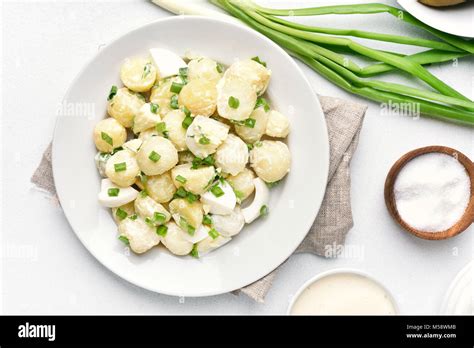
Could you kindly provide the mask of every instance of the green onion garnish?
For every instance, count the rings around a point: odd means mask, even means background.
[[[228,100],[228,104],[230,108],[237,109],[239,107],[240,103],[239,99],[233,96],[230,96]]]
[[[219,237],[220,234],[213,228],[214,229],[212,229],[208,232],[209,236],[211,236],[212,239],[217,239],[215,238]]]
[[[268,207],[267,205],[263,205],[260,209],[260,216],[263,216],[261,217],[268,215],[269,211]]]
[[[170,107],[173,109],[178,109],[179,107],[178,100],[178,96],[179,95],[175,94],[171,97],[170,103]]]
[[[188,129],[192,122],[193,122],[193,118],[190,116],[186,116],[184,120],[182,122],[182,126],[184,129]]]
[[[182,110],[185,115],[185,116],[189,116],[190,118],[191,114],[191,113],[189,109],[185,106],[184,107],[183,105]]]
[[[258,141],[254,143],[254,147],[260,147],[264,144],[260,141]]]
[[[118,172],[125,171],[127,168],[126,162],[120,162],[122,163],[118,163],[114,164],[115,173],[116,172]]]
[[[128,246],[130,244],[129,240],[126,236],[122,236],[122,235],[117,238],[124,243],[124,244]]]
[[[111,89],[108,96],[107,100],[111,100],[117,93],[118,89],[117,86],[113,85],[111,88]]]
[[[177,175],[175,179],[177,179],[175,180],[183,184],[186,183],[187,179],[184,177],[180,175]]]
[[[154,226],[152,219],[148,218],[150,217],[145,217],[145,223],[146,223],[151,226]]]
[[[101,139],[108,143],[109,145],[113,146],[113,141],[112,137],[111,137],[106,133],[105,132],[101,132]]]
[[[249,118],[245,120],[245,126],[249,128],[254,128],[256,123],[256,119],[250,118]]]
[[[157,113],[159,106],[159,105],[154,103],[150,103],[150,111],[155,114],[157,114]]]
[[[244,195],[241,191],[235,190],[234,191],[234,192],[237,198],[240,200],[244,197]]]
[[[184,86],[184,84],[175,82],[173,82],[170,88],[170,91],[173,93],[178,93],[176,94],[180,93],[181,90]]]
[[[212,186],[210,190],[213,195],[218,198],[224,195],[224,191],[216,184],[217,185]]]
[[[126,211],[120,208],[118,208],[116,212],[116,216],[121,220],[125,219],[128,215]]]
[[[155,162],[155,163],[159,161],[161,157],[161,155],[160,155],[156,152],[155,151],[151,151],[148,157],[151,161]]]
[[[168,229],[168,227],[164,225],[161,225],[156,228],[156,233],[161,236],[164,237],[166,236]]]
[[[129,219],[134,220],[136,220],[138,218],[137,214],[133,214],[135,215],[131,215],[129,218]]]
[[[207,145],[210,144],[210,139],[205,136],[206,135],[202,135],[200,139],[199,138],[199,143],[203,145]]]
[[[148,194],[146,190],[141,190],[139,194],[141,198],[144,198],[148,196]]]
[[[189,224],[188,223],[186,219],[182,217],[180,217],[180,220],[179,225],[180,225],[182,229],[186,230],[188,234],[193,235],[194,235],[195,231],[195,228]]]
[[[261,59],[257,56],[256,56],[252,58],[250,58],[254,61],[264,66],[264,67],[268,67],[267,66],[266,62],[259,60]]]
[[[157,132],[162,133],[166,132],[166,123],[164,122],[160,122],[156,124],[155,128]]]
[[[178,188],[178,189],[175,194],[179,197],[181,198],[185,198],[187,195],[187,191],[182,187]]]
[[[144,67],[142,77],[142,79],[145,79],[151,72],[151,63],[148,62]]]
[[[224,68],[222,64],[220,63],[216,63],[216,69],[218,73],[222,73],[224,70]]]
[[[250,152],[253,148],[254,147],[253,144],[246,144],[248,148],[248,149]]]
[[[203,218],[203,224],[208,225],[212,225],[212,220],[210,216],[209,215],[205,215]]]
[[[190,253],[191,256],[195,258],[199,258],[199,254],[197,248],[197,244],[194,244],[193,248]]]
[[[196,195],[190,192],[187,192],[187,194],[186,198],[189,203],[193,203],[197,201],[199,197]]]
[[[255,109],[256,109],[262,106],[263,107],[265,112],[266,112],[270,111],[270,107],[268,103],[265,98],[261,97],[258,97],[257,100],[255,107]]]
[[[108,196],[111,197],[117,197],[119,195],[120,189],[118,188],[109,188],[108,191]]]
[[[274,182],[268,182],[266,183],[267,187],[272,188],[278,185],[281,181],[276,181]]]
[[[141,171],[139,175],[140,181],[143,185],[146,185],[148,180],[148,177],[142,172]]]
[[[182,77],[183,77],[187,78],[188,76],[188,67],[182,67],[184,68],[179,68],[179,76]]]
[[[194,158],[192,162],[192,169],[196,169],[204,165],[209,166],[214,165],[215,161],[211,154],[205,158],[204,159],[197,157]]]
[[[163,224],[166,220],[166,215],[162,213],[158,212],[154,212],[153,219],[153,221],[159,223],[159,224]]]

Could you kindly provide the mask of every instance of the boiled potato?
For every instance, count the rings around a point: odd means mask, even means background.
[[[93,136],[95,144],[98,150],[102,152],[111,152],[115,148],[122,146],[125,142],[127,137],[126,129],[114,118],[107,118],[98,122],[95,127]]]
[[[168,132],[168,136],[171,141],[175,146],[178,151],[183,151],[187,149],[186,140],[186,129],[181,125],[186,116],[182,110],[173,110],[167,114],[163,119],[166,125],[166,129]]]
[[[275,182],[280,180],[290,171],[291,156],[287,145],[279,141],[265,140],[253,147],[250,153],[250,160],[252,167],[260,178],[266,182],[269,183]]]
[[[154,127],[157,123],[161,122],[161,118],[159,114],[153,112],[153,105],[150,103],[145,103],[139,110],[135,116],[132,130],[136,134]]]
[[[181,79],[178,77],[171,77],[173,78],[168,78],[164,80],[160,81],[160,83],[152,88],[150,96],[150,102],[159,105],[158,113],[163,117],[170,111],[173,110],[170,105],[171,99],[175,93],[171,92],[170,88],[171,88],[173,82],[182,83]]]
[[[194,115],[209,116],[213,115],[216,109],[217,93],[215,82],[204,79],[196,79],[190,81],[184,86],[179,94],[179,104],[184,106]]]
[[[200,58],[191,60],[188,64],[188,80],[202,79],[217,82],[222,76],[222,67],[215,61],[209,58]]]
[[[188,191],[198,195],[203,194],[206,190],[206,189],[215,177],[215,172],[214,167],[210,166],[193,169],[191,164],[182,164],[177,166],[171,170],[171,176],[176,187],[184,187]]]
[[[148,194],[154,200],[159,203],[166,203],[171,201],[176,191],[176,188],[171,177],[170,172],[166,172],[162,174],[154,176],[148,176],[146,182],[145,187]]]
[[[183,152],[179,152],[178,157],[179,155],[179,164],[192,163],[195,156],[189,151],[181,151]]]
[[[232,64],[226,72],[225,77],[237,77],[245,80],[249,84],[250,84],[258,96],[262,95],[266,90],[270,80],[271,74],[271,70],[268,69],[261,64],[251,59],[244,59],[236,62]]]
[[[120,235],[126,237],[129,241],[131,250],[139,254],[143,253],[147,251],[153,247],[159,244],[160,240],[160,236],[156,233],[155,228],[148,225],[142,218],[138,218],[134,220],[128,218],[125,219],[119,224],[118,229]]]
[[[140,95],[131,91],[124,87],[117,90],[117,92],[108,102],[107,111],[109,115],[117,120],[123,127],[129,128],[133,125],[133,121],[135,116],[138,112],[141,107],[145,104],[145,99]]]
[[[232,175],[236,175],[244,170],[249,158],[249,154],[247,145],[238,137],[230,133],[225,140],[218,148],[215,154],[215,163],[216,167],[221,168],[224,173],[227,173]]]
[[[284,138],[289,134],[290,128],[290,123],[288,117],[275,110],[271,110],[268,115],[268,121],[266,127],[266,134],[272,137]]]
[[[177,198],[169,203],[169,208],[172,215],[177,224],[184,230],[188,232],[183,224],[186,223],[196,230],[201,226],[203,217],[203,211],[202,204],[198,201],[191,203],[185,199]]]
[[[232,213],[228,215],[212,215],[213,228],[217,230],[219,234],[225,237],[231,237],[240,233],[245,224],[245,220],[243,215],[239,206],[236,206]]]
[[[167,139],[160,136],[154,136],[145,140],[137,154],[137,160],[139,168],[147,175],[159,175],[173,168],[178,163],[178,154],[176,149],[172,143]]]
[[[124,62],[121,67],[120,76],[123,84],[131,90],[137,92],[145,92],[151,89],[157,78],[157,72],[155,66],[152,64],[151,59],[142,57],[135,57],[131,58],[127,58]]]
[[[247,119],[253,111],[256,104],[257,95],[252,85],[243,79],[236,77],[226,77],[226,74],[219,82],[217,85],[217,106],[218,114],[222,117],[233,120],[240,121]]]
[[[133,201],[126,204],[116,208],[112,208],[112,214],[113,218],[117,224],[121,223],[124,219],[131,216],[135,214],[134,202]],[[118,212],[120,208],[120,212],[121,213],[117,214],[117,210]]]
[[[106,167],[106,174],[109,179],[115,184],[121,187],[127,187],[132,185],[135,181],[140,171],[136,158],[134,153],[128,150],[122,150],[117,152],[107,160]]]
[[[144,141],[149,138],[157,136],[160,136],[160,134],[156,129],[156,127],[151,127],[153,128],[150,128],[141,132],[140,133],[138,139]]]
[[[238,199],[242,201],[249,197],[253,192],[255,188],[254,184],[254,180],[255,176],[251,169],[246,168],[241,172],[234,176],[228,176],[226,179],[230,184],[234,190]]]
[[[193,243],[189,242],[184,236],[185,232],[173,222],[169,222],[166,226],[167,226],[167,231],[164,237],[161,237],[161,241],[170,252],[176,255],[180,256],[189,254],[193,248]]]
[[[186,135],[186,143],[189,149],[195,156],[204,158],[216,151],[218,146],[225,140],[228,134],[229,126],[226,125],[213,119],[201,116],[196,116],[190,126],[188,127]]]
[[[135,210],[140,217],[145,218],[153,219],[155,213],[159,213],[165,216],[165,222],[169,221],[171,217],[170,213],[159,203],[158,203],[149,196],[139,194],[135,201],[134,206]]]
[[[259,107],[254,110],[250,116],[250,118],[256,120],[253,128],[243,125],[235,124],[235,132],[245,141],[252,144],[260,140],[263,135],[264,135],[267,128],[269,113],[264,110],[264,107]]]

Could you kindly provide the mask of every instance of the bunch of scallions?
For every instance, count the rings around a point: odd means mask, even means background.
[[[302,61],[331,82],[347,91],[378,102],[405,105],[415,104],[423,115],[474,126],[474,102],[430,73],[423,65],[450,61],[474,54],[474,42],[452,35],[441,32],[422,23],[408,13],[395,7],[377,3],[349,5],[341,5],[292,9],[274,9],[262,7],[249,0],[208,0],[213,4],[260,32],[284,48],[292,55]],[[428,39],[364,31],[353,29],[340,29],[303,25],[282,18],[288,16],[316,16],[330,14],[344,15],[355,14],[370,14],[387,13],[399,20],[418,27],[430,33],[434,39]],[[409,55],[374,49],[354,41],[349,37],[355,37],[427,48],[418,53]],[[372,78],[389,71],[394,72],[407,73],[413,77],[421,80],[428,85],[426,89],[417,88]],[[354,55],[370,59],[374,63],[364,67],[359,66],[345,54]]]

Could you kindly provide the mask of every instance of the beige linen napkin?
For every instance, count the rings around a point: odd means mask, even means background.
[[[327,189],[318,215],[307,236],[295,252],[311,252],[321,256],[332,257],[337,255],[327,253],[333,251],[331,247],[343,244],[347,233],[353,225],[350,200],[350,175],[349,164],[357,145],[359,135],[366,109],[365,105],[358,104],[335,98],[319,97],[325,116],[328,130],[330,147],[330,163]],[[51,143],[45,151],[38,167],[31,178],[33,184],[55,196],[56,192],[52,171],[51,160]],[[234,292],[236,294],[241,292],[258,302],[263,302],[265,297],[271,286],[277,270],[275,270],[258,281]]]

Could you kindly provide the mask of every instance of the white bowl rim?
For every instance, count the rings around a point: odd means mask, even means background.
[[[450,303],[452,299],[451,298],[452,294],[457,286],[458,286],[460,281],[464,278],[468,272],[472,272],[472,268],[474,268],[474,260],[471,260],[458,272],[451,282],[445,294],[440,308],[440,313],[438,314],[445,315],[454,315],[447,312],[449,304]]]
[[[314,90],[308,79],[292,57],[282,48],[270,39],[259,32],[247,26],[231,17],[228,19],[223,18],[207,17],[196,15],[180,15],[161,18],[152,21],[145,24],[139,25],[132,29],[118,35],[104,46],[106,47],[113,44],[121,39],[125,36],[149,26],[153,26],[156,22],[165,22],[169,21],[182,20],[186,18],[203,20],[220,24],[234,26],[253,34],[268,42],[283,54],[289,57],[292,65],[299,74],[306,85],[303,87]],[[326,178],[326,184],[322,195],[318,202],[316,202],[317,209],[312,212],[311,217],[308,221],[306,231],[308,232],[319,212],[325,193],[329,171],[329,159],[330,155],[329,138],[327,130],[327,123],[325,117],[323,116],[321,120],[326,132],[322,132],[324,135],[324,143],[327,144],[326,151],[321,151],[322,160],[320,169]],[[118,274],[114,271],[89,248],[87,246],[74,227],[69,223],[70,219],[66,210],[62,210],[69,224],[75,235],[88,252],[103,266],[110,271],[116,276],[134,285],[150,291],[172,296],[178,296],[177,294],[155,289],[144,284],[131,279],[122,274]],[[66,101],[72,87],[83,73],[104,50],[101,49],[88,59],[70,83],[62,99]],[[57,116],[53,132],[52,151],[52,157],[53,179],[57,183],[54,167],[54,154],[56,150],[55,143],[55,136],[61,119]],[[197,294],[186,294],[185,297],[201,297],[217,295],[233,291],[237,289],[222,291],[222,290],[203,292]],[[288,259],[307,235],[306,233],[298,242],[290,253],[277,265],[265,274],[261,275],[263,277],[276,269]],[[319,107],[322,115],[324,115],[322,108],[319,99],[316,94],[314,100]],[[58,189],[57,194],[59,202],[62,206],[60,191]],[[251,283],[244,285],[245,287]]]
[[[292,315],[291,312],[296,301],[305,290],[312,284],[326,277],[337,274],[352,274],[356,275],[361,276],[373,282],[382,288],[386,293],[393,306],[395,311],[395,315],[400,314],[398,304],[392,292],[384,285],[381,282],[365,271],[353,268],[347,268],[337,268],[321,272],[312,277],[308,280],[300,287],[292,298],[292,299],[286,313],[288,315]],[[367,316],[371,316],[370,314]]]

